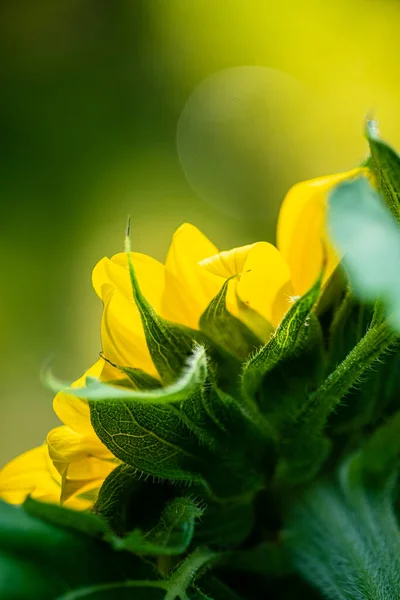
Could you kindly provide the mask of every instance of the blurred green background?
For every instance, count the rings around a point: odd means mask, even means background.
[[[91,288],[91,269],[100,258],[121,251],[127,214],[132,214],[134,248],[163,260],[174,228],[186,220],[195,223],[222,249],[262,239],[273,240],[278,207],[287,188],[298,180],[351,168],[364,158],[366,150],[362,136],[363,120],[368,111],[377,116],[384,138],[400,147],[399,113],[400,99],[400,64],[397,58],[400,6],[398,1],[338,0],[334,3],[324,0],[273,2],[257,0],[56,0],[2,0],[0,10],[1,84],[0,107],[1,147],[1,258],[2,290],[0,295],[1,413],[0,464],[43,440],[49,428],[58,423],[51,409],[52,396],[38,381],[42,362],[52,355],[54,372],[63,379],[75,379],[98,357],[101,305]]]

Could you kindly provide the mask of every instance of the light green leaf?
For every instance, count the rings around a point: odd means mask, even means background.
[[[204,385],[207,374],[207,360],[204,347],[196,345],[192,353],[186,360],[186,365],[182,370],[177,380],[165,387],[152,388],[147,390],[139,389],[132,389],[101,382],[96,378],[86,377],[86,388],[70,387],[63,389],[61,383],[50,374],[45,375],[47,385],[55,392],[62,390],[67,394],[87,399],[93,402],[112,400],[130,403],[166,404],[174,402],[184,401]]]
[[[270,341],[265,345],[245,364],[242,375],[242,391],[246,397],[253,397],[260,385],[265,375],[280,362],[296,352],[302,335],[307,324],[307,319],[318,298],[321,286],[321,278],[320,276],[311,289],[294,303],[282,320]]]
[[[400,266],[400,229],[376,191],[369,185],[366,179],[361,177],[353,181],[340,184],[330,195],[328,213],[330,232],[335,245],[343,256],[343,263],[349,274],[353,292],[359,298],[372,302],[380,298],[385,305],[389,321],[393,327],[400,331],[400,280],[399,276]]]

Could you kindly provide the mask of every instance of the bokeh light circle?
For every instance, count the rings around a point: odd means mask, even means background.
[[[264,67],[251,66],[227,69],[210,76],[197,87],[188,100],[179,119],[177,131],[177,148],[182,167],[189,184],[202,199],[231,216],[241,219],[260,219],[268,221],[275,218],[282,198],[291,185],[308,174],[307,164],[308,158],[307,147],[309,128],[314,102],[311,92],[297,79],[280,71]]]

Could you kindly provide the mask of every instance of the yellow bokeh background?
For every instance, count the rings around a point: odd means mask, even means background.
[[[352,168],[365,157],[366,148],[362,133],[366,113],[377,117],[383,137],[400,149],[400,64],[397,57],[397,39],[400,26],[400,4],[394,0],[304,1],[271,2],[258,0],[147,0],[100,2],[94,0],[22,1],[4,1],[0,23],[1,80],[0,117],[1,132],[0,195],[2,209],[0,247],[2,282],[0,298],[1,414],[0,463],[41,442],[56,420],[51,409],[52,395],[42,385],[38,376],[43,362],[51,358],[53,370],[63,379],[75,379],[98,357],[101,306],[90,286],[91,269],[101,257],[121,251],[127,214],[132,216],[134,249],[164,258],[172,231],[185,220],[195,223],[222,249],[262,239],[273,240],[277,210],[286,189],[297,180]],[[184,135],[183,146],[179,141],[180,124]],[[232,193],[232,203],[221,196]]]

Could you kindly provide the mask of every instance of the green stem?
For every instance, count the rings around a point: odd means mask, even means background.
[[[78,589],[69,591],[67,593],[57,597],[56,600],[78,600],[82,598],[86,598],[98,593],[104,592],[121,590],[122,589],[151,587],[152,588],[166,589],[167,585],[166,581],[136,580],[129,580],[121,582],[113,582],[90,586],[82,587]]]

